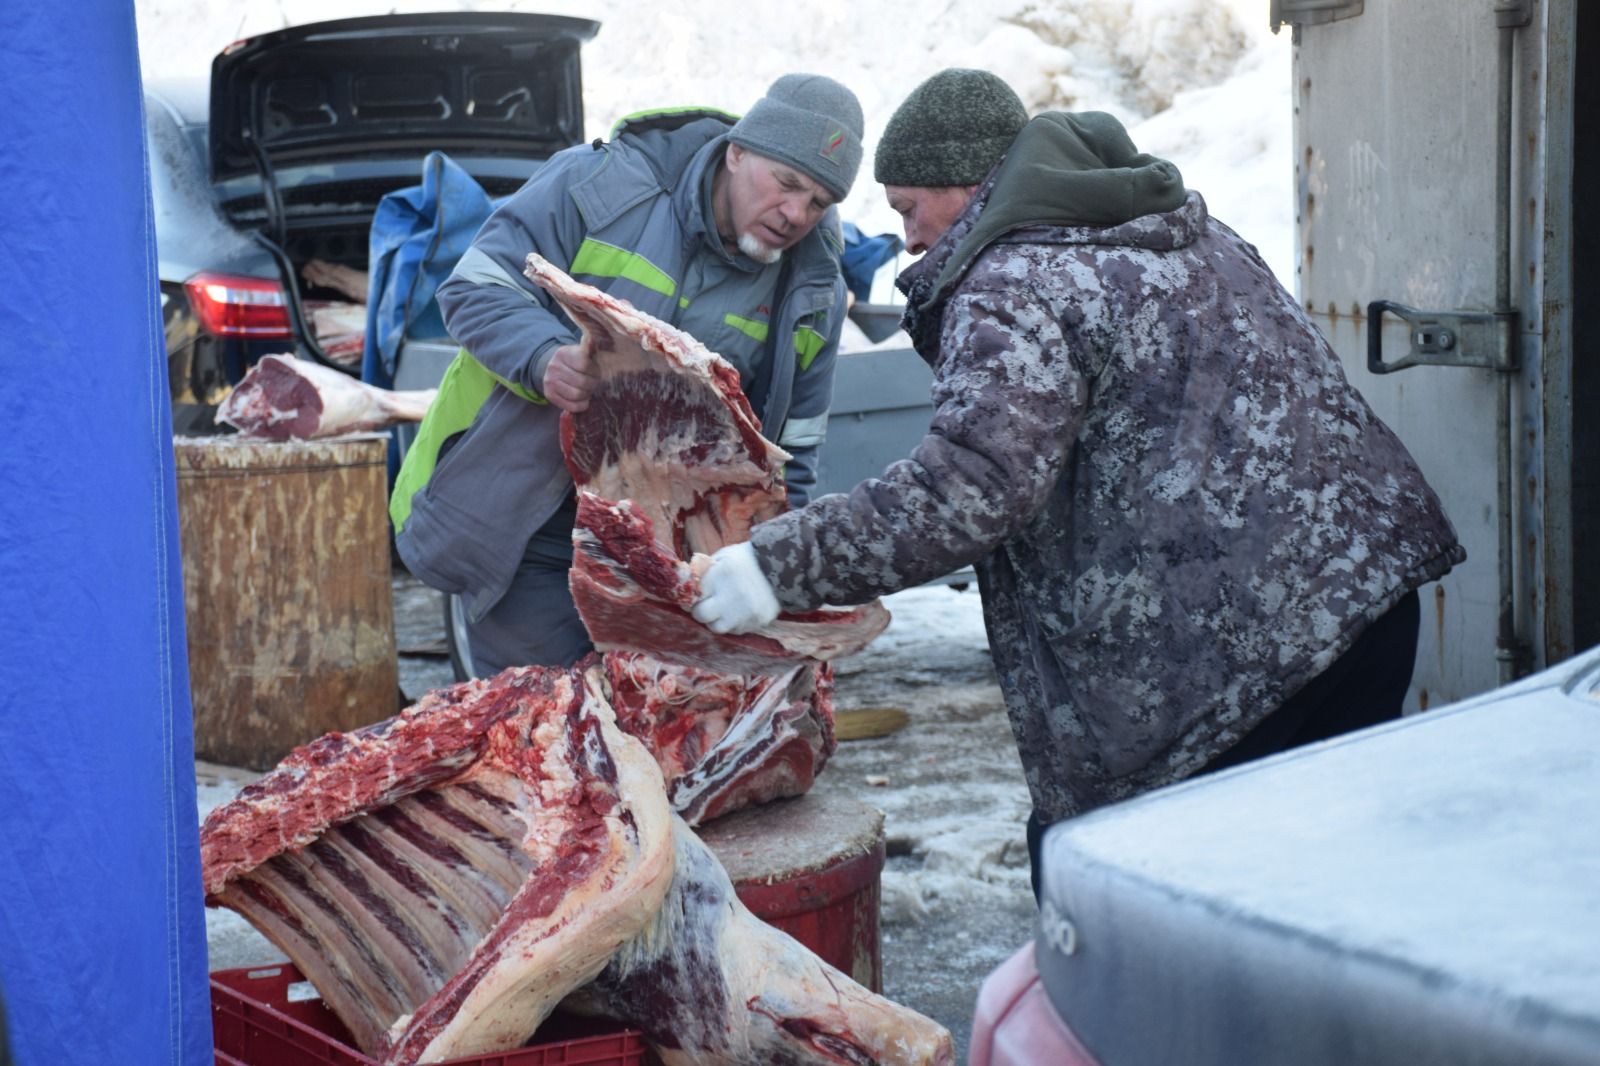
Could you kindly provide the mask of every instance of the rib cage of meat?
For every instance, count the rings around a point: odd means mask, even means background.
[[[743,908],[715,858],[668,808],[659,770],[640,742],[616,728],[596,657],[573,669],[530,667],[435,692],[400,716],[350,735],[331,734],[293,752],[279,767],[208,816],[200,837],[207,903],[233,908],[274,941],[314,984],[365,1052],[395,1066],[519,1047],[560,1000],[639,1026],[668,1065],[757,1063],[943,1066],[952,1060],[948,1033],[929,1020],[870,993]]]
[[[612,953],[657,911],[672,875],[669,815],[659,771],[639,743],[616,729],[598,666],[584,670],[522,669],[435,692],[402,715],[353,734],[331,734],[295,751],[275,770],[209,816],[202,832],[202,862],[208,901],[239,911],[300,966],[363,1049],[394,1062],[432,1061],[478,1050],[520,1046],[567,991],[598,973]]]
[[[584,413],[562,415],[562,437],[568,465],[580,493],[571,586],[585,623],[598,649],[641,652],[703,669],[739,672],[786,672],[803,659],[829,660],[864,648],[889,622],[882,604],[785,616],[754,634],[720,637],[693,620],[688,610],[698,595],[698,581],[712,551],[747,538],[751,526],[785,508],[782,468],[789,455],[765,439],[733,368],[690,336],[570,277],[535,254],[527,256],[526,275],[548,292],[582,330],[584,344],[594,352],[598,381]]]

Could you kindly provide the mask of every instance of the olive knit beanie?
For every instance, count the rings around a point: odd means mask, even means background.
[[[729,140],[759,154],[795,167],[821,184],[838,201],[847,197],[862,160],[863,112],[855,95],[847,87],[825,76],[799,73],[781,76],[729,132]]]
[[[1021,99],[1000,77],[975,69],[952,68],[939,72],[915,88],[890,119],[876,149],[874,175],[881,184],[914,187],[965,186],[979,184],[1005,153],[1029,118]]]

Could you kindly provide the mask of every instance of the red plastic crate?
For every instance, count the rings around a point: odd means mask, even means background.
[[[377,1062],[350,1046],[348,1030],[313,991],[312,998],[291,998],[291,987],[305,980],[293,965],[287,964],[219,971],[210,974],[216,1066],[378,1066]],[[536,1045],[510,1051],[448,1060],[440,1066],[646,1066],[656,1060],[647,1051],[639,1032],[606,1022],[557,1014],[543,1023]]]

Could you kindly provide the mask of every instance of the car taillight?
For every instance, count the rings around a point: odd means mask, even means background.
[[[191,306],[204,329],[215,336],[266,339],[290,339],[293,335],[285,292],[279,283],[266,279],[202,272],[189,280],[184,285]]]

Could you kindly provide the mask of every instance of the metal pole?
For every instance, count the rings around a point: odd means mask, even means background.
[[[1519,376],[1508,368],[1515,365],[1511,351],[1500,352],[1502,358],[1497,405],[1497,474],[1499,502],[1498,556],[1499,570],[1499,606],[1496,657],[1499,664],[1499,681],[1504,684],[1518,677],[1522,667],[1521,643],[1517,636],[1514,574],[1516,565],[1513,518],[1515,499],[1513,471],[1513,390]],[[1498,37],[1495,193],[1496,288],[1495,307],[1497,312],[1511,311],[1511,171],[1513,96],[1513,72],[1516,26],[1503,7],[1497,11]],[[1515,344],[1516,338],[1502,334],[1502,344]]]

